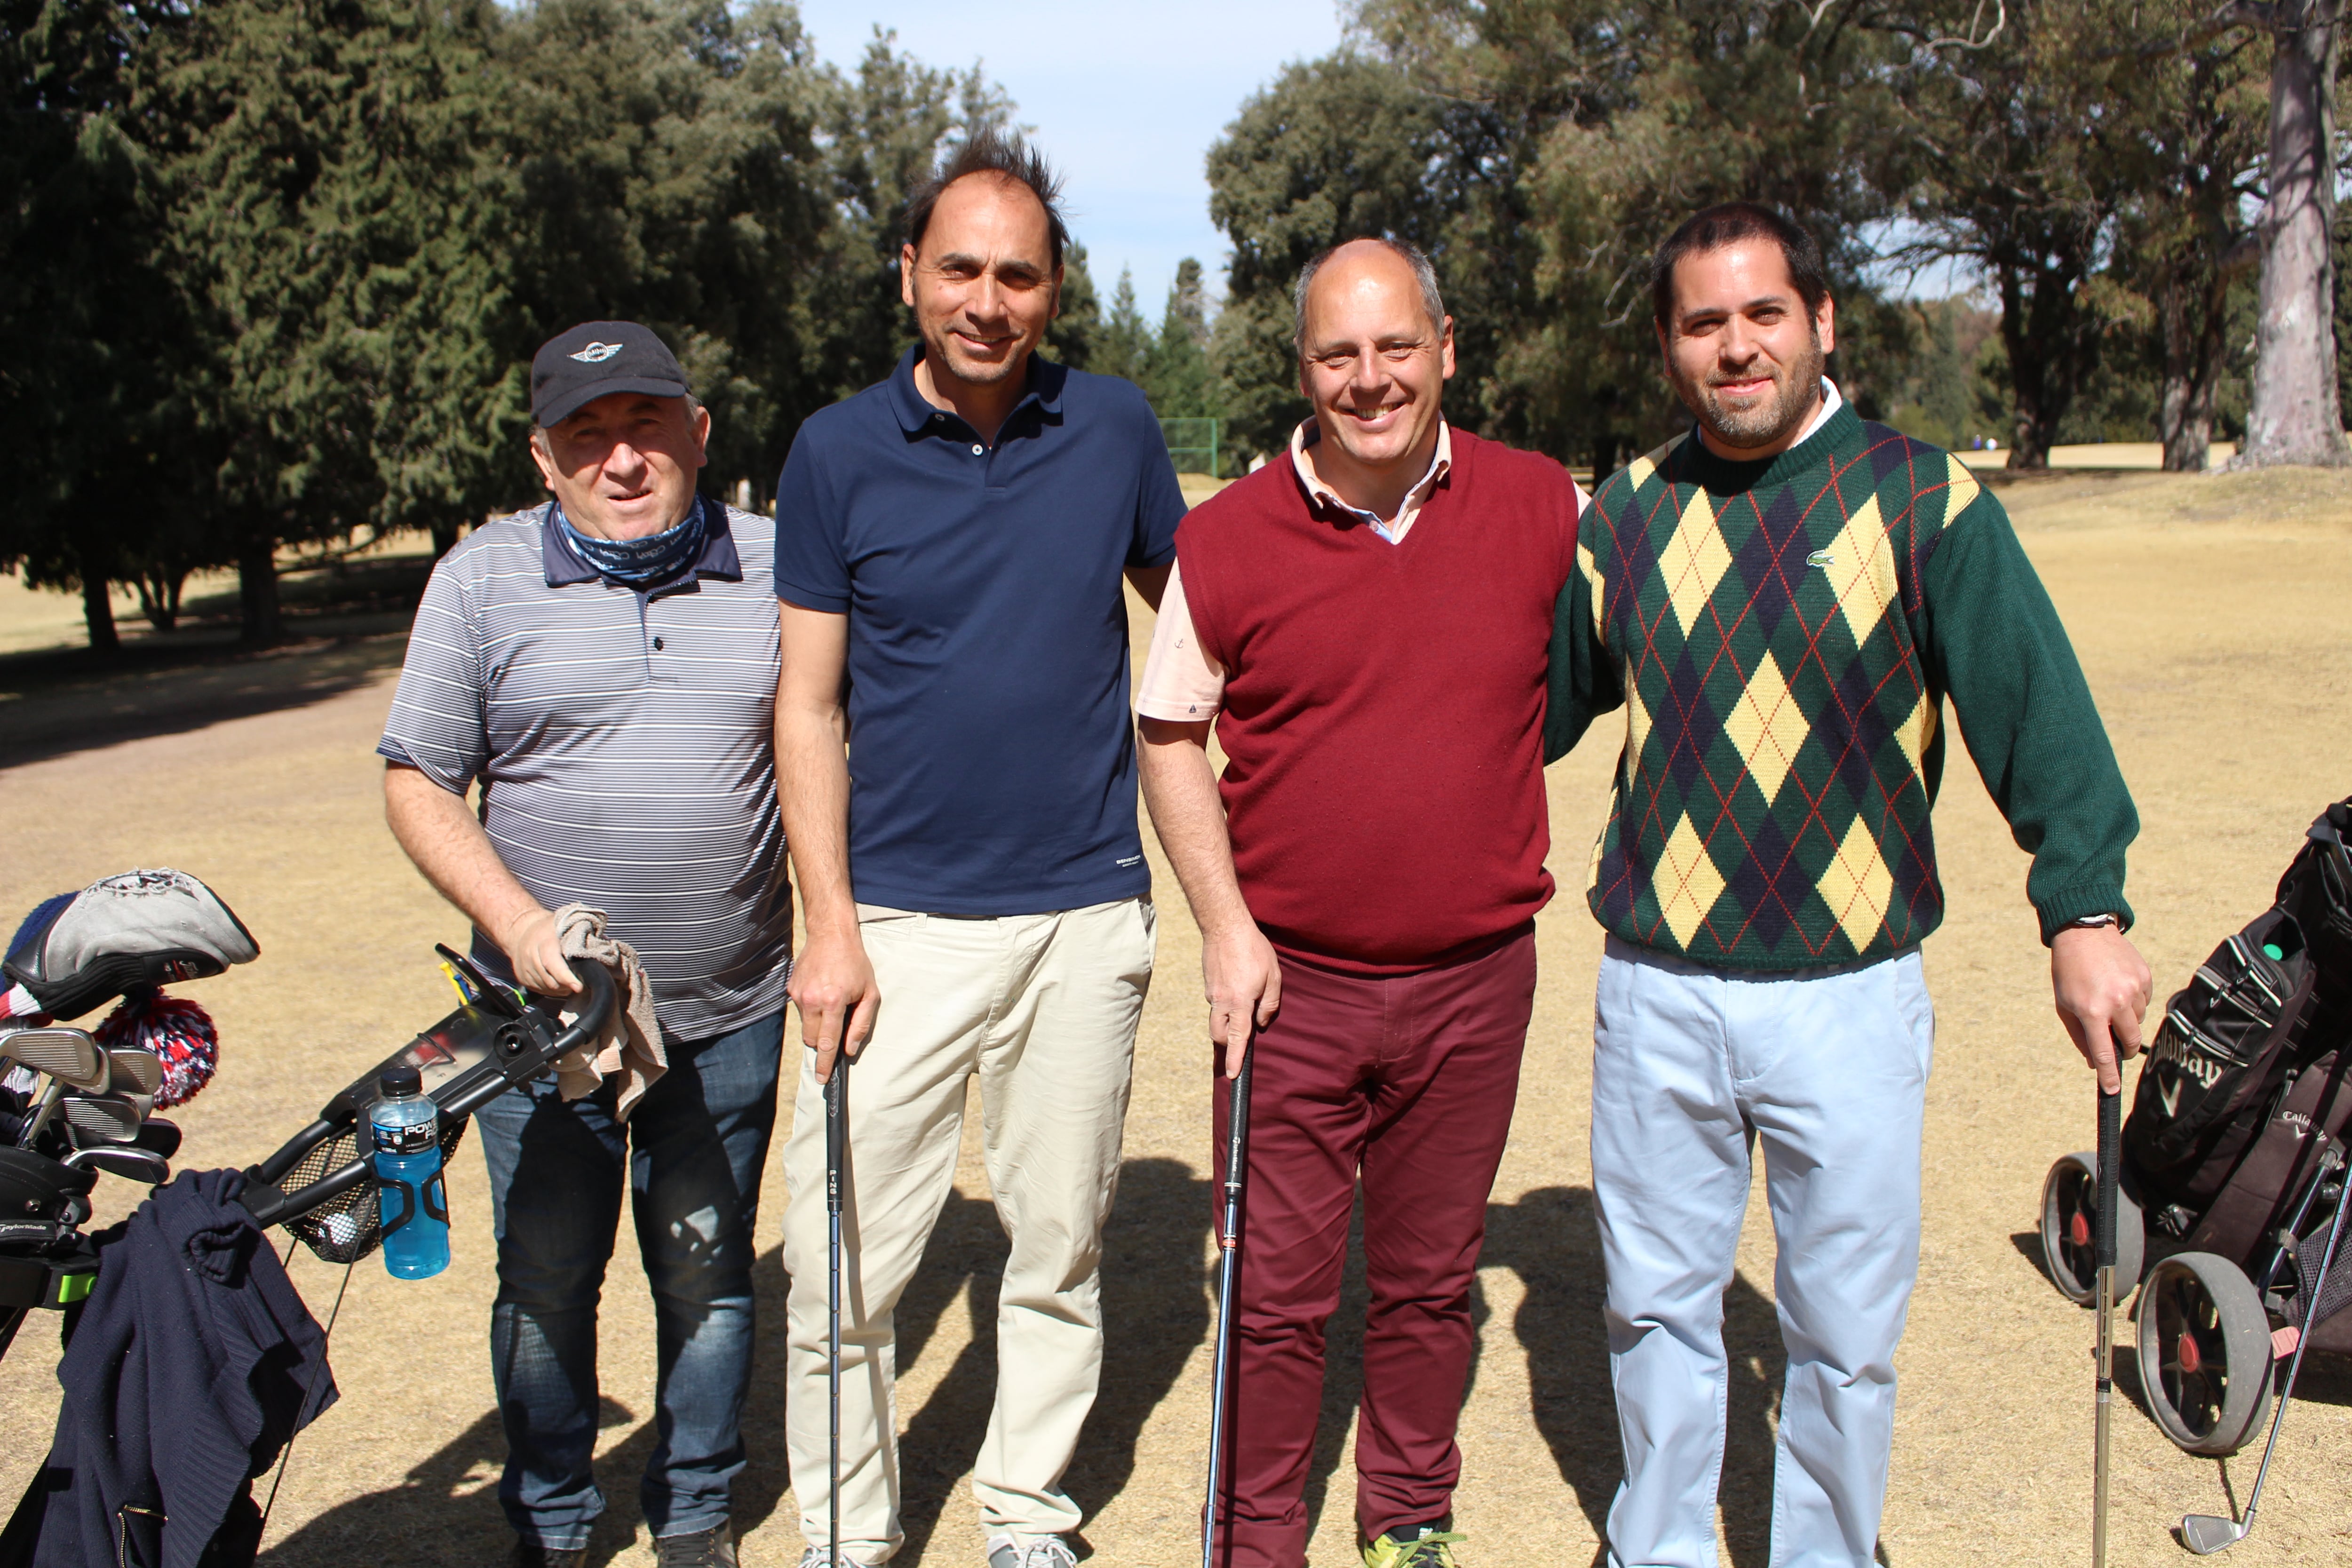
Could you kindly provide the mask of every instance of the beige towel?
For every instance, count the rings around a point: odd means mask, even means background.
[[[614,1114],[625,1121],[639,1100],[667,1070],[666,1053],[649,984],[635,949],[605,935],[604,912],[575,902],[554,912],[561,950],[566,957],[589,959],[603,964],[613,975],[616,994],[614,1014],[595,1040],[572,1050],[553,1064],[562,1099],[570,1101],[594,1092],[607,1077],[622,1074]]]

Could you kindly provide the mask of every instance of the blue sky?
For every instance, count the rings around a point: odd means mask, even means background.
[[[1208,216],[1203,157],[1247,95],[1272,79],[1285,63],[1324,54],[1339,43],[1340,26],[1334,0],[1030,0],[1002,7],[926,0],[800,0],[803,23],[824,58],[852,68],[877,24],[897,30],[899,47],[931,66],[964,68],[977,61],[1017,102],[1019,121],[1034,128],[1037,142],[1065,173],[1071,223],[1107,306],[1122,265],[1131,266],[1142,312],[1156,322],[1181,258],[1198,257],[1219,293],[1227,247]]]

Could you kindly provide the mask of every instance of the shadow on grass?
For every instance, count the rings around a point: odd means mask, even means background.
[[[1107,1334],[1100,1393],[1065,1485],[1090,1515],[1120,1492],[1132,1475],[1139,1433],[1210,1327],[1199,1266],[1208,1233],[1209,1186],[1178,1161],[1128,1161],[1105,1243],[1102,1292]],[[905,1546],[896,1562],[919,1562],[958,1479],[971,1469],[987,1429],[997,1374],[994,1323],[1007,1247],[992,1202],[953,1192],[897,1312],[898,1363],[912,1365],[968,1281],[972,1336],[900,1438]],[[511,1539],[496,1491],[506,1450],[496,1411],[487,1411],[457,1436],[417,1462],[399,1486],[349,1499],[268,1546],[259,1560],[277,1568],[331,1568],[355,1562],[400,1568],[502,1563]],[[791,1508],[785,1414],[786,1278],[778,1247],[755,1264],[758,1329],[752,1390],[743,1420],[748,1465],[733,1484],[732,1520],[745,1534]],[[636,1484],[656,1437],[650,1418],[597,1460],[608,1507],[593,1537],[588,1563],[599,1568],[628,1553],[643,1521]],[[609,1397],[602,1405],[607,1429],[636,1419]]]
[[[1526,1292],[1512,1326],[1527,1360],[1534,1422],[1596,1535],[1605,1537],[1605,1516],[1623,1472],[1603,1320],[1603,1274],[1591,1192],[1581,1186],[1531,1190],[1515,1203],[1489,1205],[1481,1268],[1507,1268],[1519,1275]],[[1720,1489],[1726,1547],[1737,1568],[1759,1568],[1769,1561],[1775,1418],[1786,1364],[1775,1308],[1741,1275],[1726,1294],[1724,1336],[1730,1373],[1727,1447]],[[1368,1298],[1361,1265],[1360,1210],[1354,1222],[1340,1301],[1328,1331],[1324,1399],[1305,1500],[1308,1519],[1318,1519],[1342,1457],[1349,1426],[1360,1403],[1363,1327]],[[1483,1329],[1491,1312],[1482,1289],[1473,1287],[1473,1319]],[[1328,1542],[1326,1555],[1354,1543]]]
[[[315,703],[367,684],[400,665],[405,636],[432,562],[425,556],[400,556],[289,574],[281,580],[286,637],[275,646],[253,649],[237,642],[234,594],[191,601],[173,632],[137,634],[128,626],[122,648],[109,655],[79,647],[0,653],[0,756],[14,765],[150,736],[186,732],[220,721]]]

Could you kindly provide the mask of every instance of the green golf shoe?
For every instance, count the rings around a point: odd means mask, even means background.
[[[1449,1530],[1451,1520],[1388,1531],[1362,1547],[1363,1568],[1458,1568],[1451,1546],[1466,1541],[1466,1537]]]

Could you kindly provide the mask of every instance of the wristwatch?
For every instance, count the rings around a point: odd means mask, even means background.
[[[2091,929],[2105,926],[2113,926],[2120,930],[2120,917],[2113,912],[2105,912],[2077,917],[2068,922],[2068,929]]]

